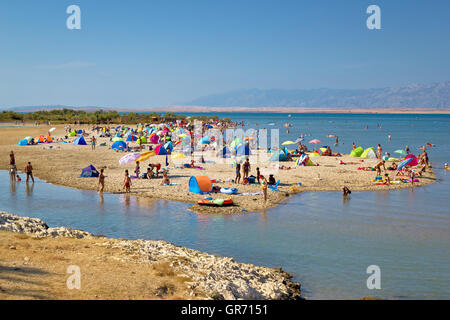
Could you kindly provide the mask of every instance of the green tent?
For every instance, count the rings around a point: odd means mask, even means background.
[[[140,137],[141,143],[147,143],[147,138],[145,136],[142,136]]]
[[[364,151],[365,150],[361,147],[357,147],[357,148],[352,150],[350,154],[351,157],[360,157]]]
[[[372,147],[365,149],[364,151],[361,155],[360,157],[362,158],[371,159],[375,159],[376,157],[375,149]]]
[[[76,132],[75,131],[71,131],[69,134],[70,137],[72,137],[76,136]]]

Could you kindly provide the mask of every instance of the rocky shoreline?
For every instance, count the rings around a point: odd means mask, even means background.
[[[192,280],[187,285],[194,299],[194,291],[204,293],[208,299],[217,299],[234,300],[238,299],[253,300],[292,300],[301,299],[300,284],[292,281],[292,276],[281,269],[277,269],[236,262],[233,258],[218,256],[179,246],[163,241],[141,240],[129,240],[109,238],[96,245],[108,248],[115,248],[126,252],[125,258],[120,258],[123,262],[130,261],[148,264],[167,262],[180,276],[184,276]],[[62,227],[50,228],[43,220],[36,218],[23,217],[0,211],[0,230],[16,233],[28,234],[34,237],[48,237],[52,238],[67,237],[80,239],[87,238],[93,239],[100,238],[104,239],[104,236],[97,236],[85,231]]]

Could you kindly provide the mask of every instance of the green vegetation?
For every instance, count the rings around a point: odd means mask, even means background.
[[[168,112],[164,114],[156,113],[137,113],[133,112],[125,113],[120,113],[116,111],[105,111],[101,110],[93,112],[89,112],[63,108],[65,109],[57,109],[46,111],[39,111],[26,113],[22,113],[10,111],[2,111],[0,114],[0,122],[45,122],[49,121],[53,124],[62,123],[74,123],[79,121],[82,124],[99,124],[122,123],[126,124],[149,123],[163,121],[185,120],[188,116]],[[218,120],[218,116],[195,115],[197,116],[191,116],[191,119],[196,119],[205,121],[211,119]],[[227,117],[224,121],[230,121]]]

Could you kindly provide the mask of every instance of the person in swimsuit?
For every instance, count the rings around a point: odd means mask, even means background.
[[[261,184],[260,178],[261,174],[260,172],[260,168],[258,167],[257,169],[256,167],[257,177],[258,184]]]
[[[408,145],[406,145],[405,152],[408,154],[410,154],[410,149]]]
[[[380,159],[382,158],[382,148],[380,144],[378,144],[377,149],[377,158]]]
[[[103,167],[100,171],[100,173],[98,179],[98,192],[101,193],[103,192],[104,188],[105,177],[104,174],[104,170]]]
[[[243,165],[243,179],[248,178],[250,167],[249,159],[247,158]]]
[[[26,182],[28,183],[30,176],[31,178],[33,183],[34,183],[34,179],[33,174],[32,172],[33,168],[31,164],[31,162],[27,162],[29,163],[26,166],[24,172],[25,170],[26,176]]]
[[[235,183],[239,184],[240,183],[241,175],[241,165],[242,164],[238,163],[236,165],[236,172]]]
[[[15,165],[15,156],[13,151],[11,151],[10,156],[10,165]]]
[[[383,167],[386,172],[385,161],[383,160],[379,162],[375,165],[374,169],[375,167],[378,176],[382,175],[381,174],[381,167]]]
[[[123,189],[124,187],[125,192],[129,193],[130,192],[131,184],[131,179],[130,179],[128,170],[125,170],[124,185]]]
[[[140,172],[140,165],[138,160],[136,163],[135,171],[134,171],[137,178],[139,178]]]
[[[345,186],[344,185],[342,189],[343,193],[343,196],[349,196],[347,195],[351,194],[351,190],[347,187]]]
[[[266,179],[262,174],[261,176],[260,174],[259,179],[261,182],[261,188],[264,198],[264,202],[268,201],[267,200],[267,195],[268,183]]]
[[[96,144],[96,140],[95,136],[92,136],[91,141],[91,149],[94,150],[95,150]]]
[[[353,142],[352,147],[354,149],[356,149],[356,145],[355,142]]]
[[[161,184],[162,185],[170,185],[170,181],[168,177],[167,172],[166,170],[163,170],[162,175],[163,173],[163,178]]]

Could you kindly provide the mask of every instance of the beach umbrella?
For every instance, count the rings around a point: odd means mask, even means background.
[[[394,151],[394,153],[398,153],[403,155],[407,155],[407,152],[404,150],[399,149],[399,150]]]
[[[49,132],[53,132],[56,128],[54,127],[50,129]]]
[[[119,137],[116,137],[112,139],[113,142],[122,141],[124,141],[124,139]]]
[[[321,141],[317,139],[314,139],[310,141],[308,142],[312,144],[316,144],[323,143]]]
[[[151,157],[156,155],[156,152],[154,151],[148,151],[150,152],[141,153],[140,157],[134,160],[135,162],[139,161],[142,162],[140,161],[145,161],[149,159]]]
[[[286,141],[281,144],[283,145],[291,145],[296,143],[292,141],[291,141]]]
[[[126,164],[130,163],[134,161],[140,157],[141,157],[141,154],[139,153],[131,153],[133,154],[128,154],[123,157],[119,160],[119,164],[123,165]]]
[[[297,144],[300,142],[304,141],[304,138],[299,138],[294,142]]]
[[[404,160],[400,162],[399,162],[397,170],[400,171],[400,170],[414,160],[412,159],[414,158],[408,158]]]
[[[187,134],[183,133],[184,134],[181,134],[177,137],[182,138],[188,137],[187,136]]]
[[[177,154],[172,154],[172,159],[179,159],[186,158],[186,156],[182,153],[175,153]]]

